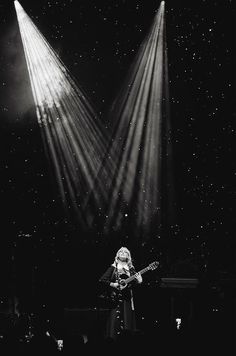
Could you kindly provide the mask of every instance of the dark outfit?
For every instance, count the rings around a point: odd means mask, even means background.
[[[106,335],[104,336],[114,338],[115,340],[122,330],[127,330],[134,331],[136,328],[135,315],[133,299],[132,286],[137,282],[135,278],[134,280],[127,285],[121,292],[121,297],[118,301],[117,304],[111,307],[108,318],[106,328]],[[118,278],[118,271],[112,264],[106,271],[100,279],[100,282],[104,283],[106,287],[108,293],[120,292],[110,286],[110,282],[116,282]],[[129,269],[130,276],[136,273],[134,268]],[[124,269],[122,274],[128,274]]]

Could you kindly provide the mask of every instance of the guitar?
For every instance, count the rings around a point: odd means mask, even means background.
[[[159,263],[160,262],[154,261],[146,267],[139,271],[129,277],[128,277],[125,275],[121,275],[121,277],[116,281],[120,284],[119,285],[117,289],[112,288],[112,290],[110,296],[110,301],[113,306],[113,307],[119,303],[119,301],[122,301],[123,295],[123,291],[128,285],[128,284],[136,278],[138,274],[142,275],[143,274],[149,270],[154,270],[158,267]]]

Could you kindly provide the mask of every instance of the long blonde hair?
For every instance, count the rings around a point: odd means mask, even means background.
[[[118,262],[119,258],[119,254],[121,251],[125,251],[128,255],[128,259],[127,264],[129,267],[130,268],[134,267],[133,266],[131,255],[131,254],[127,247],[122,247],[117,251],[113,265],[114,266],[116,266]]]

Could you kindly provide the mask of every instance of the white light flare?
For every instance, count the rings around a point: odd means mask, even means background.
[[[175,319],[176,323],[176,328],[178,331],[181,327],[181,322],[182,322],[181,318],[177,318]]]

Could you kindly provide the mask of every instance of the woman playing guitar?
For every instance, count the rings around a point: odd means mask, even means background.
[[[134,266],[133,266],[130,252],[126,247],[122,247],[117,251],[114,262],[107,270],[100,279],[100,282],[104,283],[111,292],[111,297],[115,305],[111,308],[107,324],[106,333],[105,337],[110,337],[116,339],[119,334],[124,330],[135,330],[136,327],[135,322],[134,305],[133,298],[132,287],[135,283],[142,284],[142,277],[140,273],[136,273]],[[126,279],[128,279],[132,276],[133,278],[132,283],[126,283]]]

